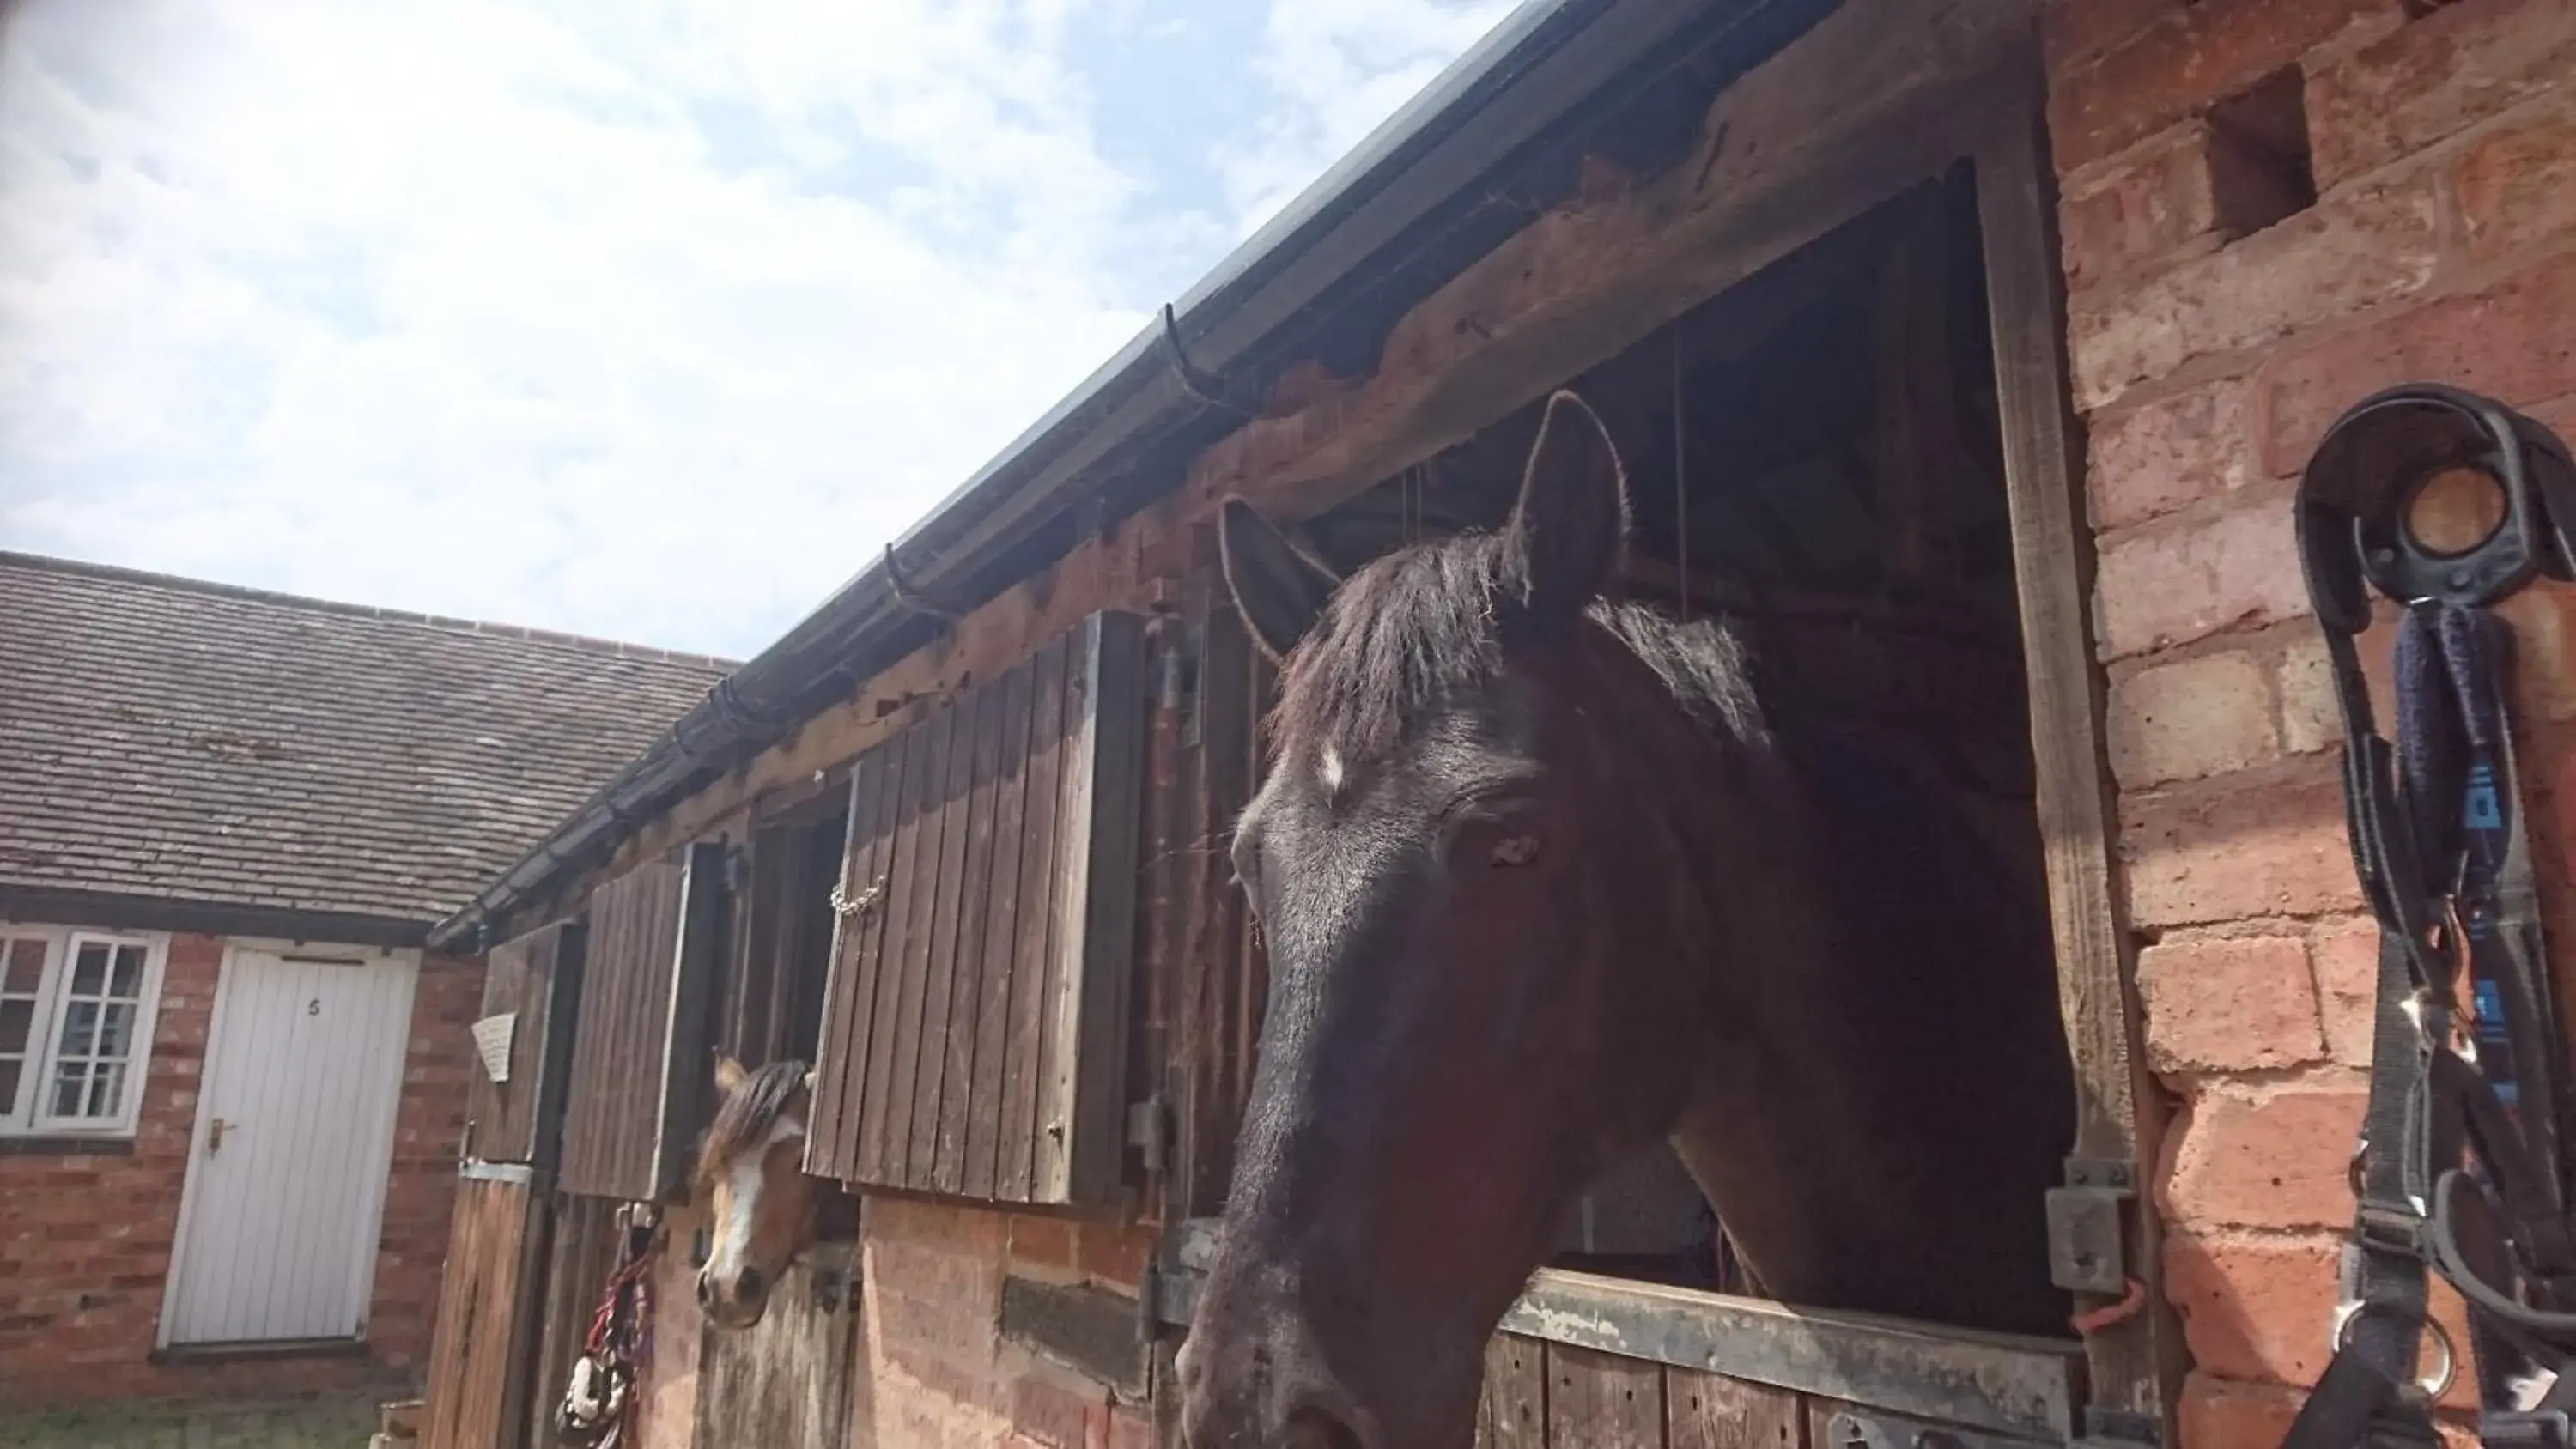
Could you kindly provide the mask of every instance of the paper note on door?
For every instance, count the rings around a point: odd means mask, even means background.
[[[479,1049],[483,1066],[491,1080],[496,1083],[507,1083],[510,1075],[510,1061],[516,1014],[508,1013],[482,1018],[473,1023],[471,1030]]]

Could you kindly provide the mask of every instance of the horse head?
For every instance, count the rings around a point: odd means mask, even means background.
[[[1595,1164],[1665,1131],[1686,1090],[1680,1041],[1659,1041],[1697,1016],[1681,973],[1614,978],[1623,921],[1652,906],[1633,899],[1608,721],[1585,718],[1592,606],[1619,570],[1628,520],[1620,464],[1599,421],[1569,393],[1550,404],[1510,522],[1502,531],[1414,544],[1337,580],[1241,503],[1229,503],[1220,534],[1228,579],[1250,631],[1283,666],[1271,772],[1237,823],[1232,856],[1268,949],[1272,991],[1220,1249],[1181,1368],[1195,1449],[1463,1445],[1481,1377],[1483,1346]]]
[[[697,1297],[708,1318],[723,1327],[744,1328],[761,1321],[770,1293],[788,1267],[814,1241],[821,1186],[801,1166],[813,1077],[803,1062],[781,1061],[750,1072],[729,1057],[718,1057],[714,1077],[723,1100],[706,1135],[695,1170],[695,1188],[710,1199],[713,1222],[709,1258],[697,1277]]]

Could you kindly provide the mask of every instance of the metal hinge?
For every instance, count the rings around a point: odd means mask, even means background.
[[[2119,1296],[2127,1292],[2128,1272],[2125,1259],[2124,1226],[2127,1205],[2135,1198],[2137,1174],[2133,1163],[2120,1160],[2072,1157],[2065,1162],[2065,1186],[2049,1190],[2046,1197],[2051,1272],[2053,1284],[2064,1291]]]
[[[1168,1164],[1172,1135],[1171,1116],[1162,1097],[1157,1096],[1131,1105],[1128,1116],[1128,1143],[1140,1152],[1144,1169],[1148,1174],[1161,1174]]]

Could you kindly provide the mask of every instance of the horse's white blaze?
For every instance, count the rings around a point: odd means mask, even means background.
[[[1326,745],[1320,752],[1318,767],[1320,782],[1327,793],[1339,793],[1345,777],[1344,765],[1336,750]]]
[[[738,1277],[744,1265],[765,1180],[765,1161],[769,1149],[780,1143],[804,1138],[806,1131],[804,1124],[783,1116],[774,1121],[765,1139],[756,1147],[739,1152],[729,1165],[725,1210],[717,1225],[706,1270],[716,1282],[729,1284]]]

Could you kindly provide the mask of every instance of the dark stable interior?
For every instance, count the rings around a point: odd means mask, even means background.
[[[2032,770],[2026,695],[1974,195],[1965,166],[1890,200],[1567,383],[1601,414],[1625,461],[1634,523],[1628,589],[1674,608],[1735,618],[1753,643],[1775,713],[1810,710],[1896,749],[1925,753],[1965,787],[2031,808]],[[1564,1224],[1556,1266],[1684,1286],[1759,1293],[1728,1249],[1715,1218],[1669,1148],[1659,1144],[1603,1172]],[[1500,524],[1510,508],[1541,412],[1535,403],[1303,527],[1303,542],[1344,572],[1411,539]]]

